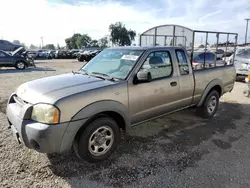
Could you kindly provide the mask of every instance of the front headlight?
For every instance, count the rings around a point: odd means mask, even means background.
[[[49,124],[59,123],[60,112],[59,111],[55,106],[48,104],[37,104],[33,106],[32,115],[31,114],[31,119],[38,122]]]

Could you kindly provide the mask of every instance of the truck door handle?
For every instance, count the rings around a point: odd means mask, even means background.
[[[177,82],[171,82],[170,84],[172,87],[177,86]]]

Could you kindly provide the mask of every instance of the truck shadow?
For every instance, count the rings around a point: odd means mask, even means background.
[[[229,137],[227,142],[217,139],[211,138],[215,135],[224,135],[227,131],[236,129],[235,121],[243,118],[244,114],[241,104],[221,102],[219,110],[213,119],[202,119],[194,115],[195,109],[183,111],[142,124],[135,127],[124,137],[116,152],[107,160],[103,162],[95,164],[90,164],[80,160],[76,157],[73,151],[66,155],[61,156],[55,154],[47,156],[51,163],[49,167],[54,174],[62,177],[73,187],[77,186],[75,179],[80,182],[83,179],[100,183],[105,186],[122,187],[134,183],[140,179],[153,175],[157,175],[161,169],[168,168],[178,172],[182,171],[189,167],[196,167],[197,163],[204,155],[210,152],[206,149],[194,149],[205,141],[211,141],[210,144],[221,149],[226,149],[230,148],[232,143],[240,139],[241,136],[237,137]]]
[[[49,68],[45,67],[47,68],[38,67],[34,68],[36,67],[31,67],[27,68],[23,70],[18,70],[14,68],[2,69],[0,69],[0,74],[16,73],[20,73],[33,72],[37,72],[56,71],[55,69]]]

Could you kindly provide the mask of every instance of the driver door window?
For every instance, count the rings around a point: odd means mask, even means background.
[[[163,52],[156,52],[150,53],[143,65],[142,68],[148,70],[151,74],[152,80],[155,80],[168,77],[172,75],[173,69],[172,63],[169,52],[165,51]]]

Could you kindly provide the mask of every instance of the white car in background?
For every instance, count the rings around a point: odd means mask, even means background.
[[[237,49],[235,55],[234,64],[236,68],[237,77],[238,79],[243,78],[243,79],[247,77],[250,73],[250,47],[241,47]],[[233,55],[229,57],[227,61],[228,63],[232,63],[233,59]]]

